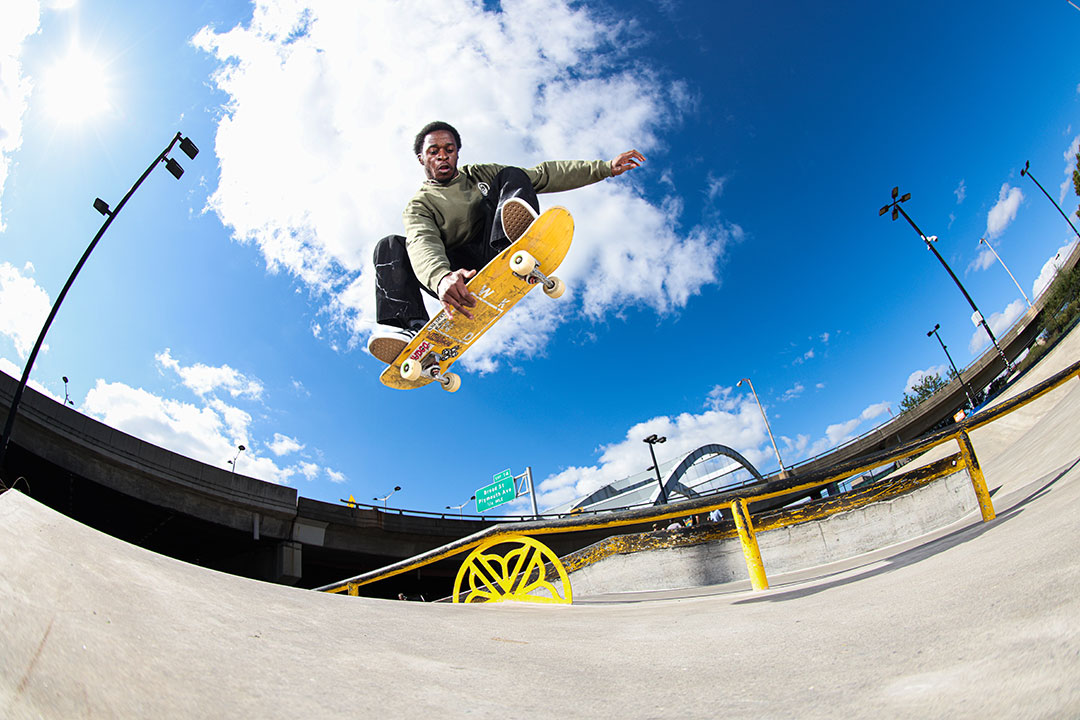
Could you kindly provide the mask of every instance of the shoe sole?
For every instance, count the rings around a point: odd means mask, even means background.
[[[537,216],[525,202],[517,199],[510,199],[502,205],[502,221],[504,232],[511,243],[515,242],[523,236]]]
[[[368,348],[369,352],[377,359],[389,365],[393,363],[404,348],[408,345],[407,341],[397,338],[376,338],[369,343]]]

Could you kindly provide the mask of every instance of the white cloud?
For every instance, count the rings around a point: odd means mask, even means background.
[[[981,243],[979,246],[979,253],[975,259],[968,265],[968,270],[982,271],[990,267],[996,262],[996,258],[993,252]]]
[[[804,385],[797,381],[794,386],[785,391],[780,400],[784,402],[794,399],[802,395],[805,389]]]
[[[276,456],[280,457],[304,449],[305,445],[301,444],[297,439],[275,432],[273,439],[267,446]]]
[[[20,358],[27,359],[51,308],[51,304],[48,294],[29,276],[33,271],[33,266],[29,263],[24,267],[25,275],[9,263],[3,261],[0,265],[0,334],[11,339]],[[45,352],[49,346],[43,345],[41,352]]]
[[[710,173],[707,178],[706,189],[706,195],[709,201],[714,201],[718,199],[722,196],[725,186],[729,178],[727,176],[715,177]]]
[[[350,3],[316,0],[306,3],[264,0],[256,4],[251,24],[220,33],[204,27],[192,41],[222,63],[213,80],[230,98],[214,140],[222,174],[209,204],[240,242],[256,244],[271,270],[290,272],[325,297],[331,324],[358,343],[374,323],[374,289],[370,257],[377,238],[401,231],[400,211],[423,177],[410,149],[413,133],[436,116],[454,123],[463,134],[462,162],[500,162],[527,166],[551,158],[608,158],[632,146],[648,153],[659,146],[658,134],[694,102],[684,86],[631,59],[628,25],[597,19],[588,9],[558,0],[509,0],[496,11],[466,0],[429,4],[384,2]],[[542,197],[543,205],[566,204],[576,216],[575,243],[558,274],[571,288],[557,306],[536,292],[465,358],[476,370],[492,369],[500,356],[539,353],[553,329],[576,310],[597,319],[624,305],[641,305],[663,314],[681,308],[706,285],[718,283],[718,267],[727,245],[743,236],[738,226],[717,222],[700,224],[684,217],[673,187],[666,199],[651,203],[632,174],[565,195]],[[446,77],[469,79],[448,89]],[[313,326],[313,334],[325,334],[330,328]]]
[[[22,125],[32,87],[30,79],[23,75],[21,58],[24,42],[38,31],[40,10],[38,3],[33,0],[24,0],[16,3],[5,3],[2,22],[0,22],[0,197],[2,197],[5,184],[11,168],[11,155],[20,148],[22,141]],[[4,218],[0,207],[0,233],[5,230]]]
[[[1007,182],[1000,188],[998,201],[988,213],[986,231],[986,240],[991,240],[1001,235],[1016,217],[1020,202],[1025,198],[1019,187],[1011,187]]]
[[[872,420],[886,413],[890,404],[886,402],[881,402],[869,406],[862,411],[858,417],[843,422],[830,425],[826,428],[825,438],[811,449],[811,455],[816,455],[851,440],[855,437],[855,430],[867,421]]]
[[[1027,309],[1026,303],[1018,298],[1008,305],[1004,311],[994,313],[986,319],[995,337],[1000,338],[1007,330]],[[990,340],[981,324],[973,334],[969,343],[969,352],[974,356],[990,345]]]
[[[167,348],[162,353],[158,353],[155,358],[160,367],[173,370],[179,375],[184,385],[201,397],[222,390],[228,392],[233,398],[244,397],[251,399],[259,399],[263,391],[263,384],[257,379],[246,376],[227,365],[214,367],[199,363],[186,367],[181,366],[171,355],[171,350]]]
[[[1059,205],[1065,206],[1066,202],[1066,198],[1071,192],[1075,193],[1073,181],[1073,173],[1077,166],[1077,153],[1080,152],[1080,134],[1073,139],[1073,141],[1064,153],[1065,167],[1064,171],[1065,177],[1060,187],[1059,200]],[[1066,209],[1066,213],[1070,215],[1075,225],[1075,213],[1070,213]]]
[[[1077,240],[1073,240],[1059,249],[1056,254],[1048,259],[1042,268],[1032,287],[1032,298],[1037,298],[1046,289],[1066,260],[1076,247]]]
[[[342,484],[346,482],[346,477],[343,473],[333,470],[329,468],[325,468],[326,473],[328,477],[333,483],[338,484]]]
[[[957,197],[957,204],[962,204],[966,197],[966,189],[965,180],[961,179],[958,186],[954,191],[954,193]]]
[[[926,377],[936,375],[943,379],[947,376],[947,365],[936,365],[923,370],[918,370],[910,374],[904,387],[904,394],[911,393],[914,387]]]
[[[317,464],[310,462],[299,462],[299,468],[301,473],[309,482],[313,480],[318,476],[320,469]]]

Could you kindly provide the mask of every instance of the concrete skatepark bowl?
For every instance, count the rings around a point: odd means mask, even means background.
[[[842,560],[770,575],[770,590],[753,591],[747,579],[691,589],[578,596],[573,605],[462,605],[398,602],[313,592],[240,578],[183,563],[113,539],[11,490],[0,496],[0,598],[4,632],[0,647],[0,717],[318,717],[359,716],[660,717],[1080,717],[1080,440],[1080,380],[1074,379],[1014,414],[972,433],[998,517],[984,524],[977,510],[930,533]],[[1074,332],[1017,385],[1032,384],[1080,358],[1080,334]]]

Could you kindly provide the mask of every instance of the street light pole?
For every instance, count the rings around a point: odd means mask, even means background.
[[[380,498],[375,496],[372,501],[382,501],[384,504],[384,510],[387,506],[387,499],[391,496],[396,492],[401,490],[401,486],[395,486],[392,491],[385,496]]]
[[[461,504],[457,506],[445,506],[445,509],[457,509],[459,512],[459,517],[463,516],[462,508],[470,502],[476,499],[474,494],[467,500]]]
[[[740,387],[744,381],[749,385],[753,395],[761,413],[778,461],[781,478],[786,477],[787,472],[782,462],[781,457],[770,427],[767,416],[752,384],[749,378],[744,378],[737,382],[736,387]]]
[[[935,324],[934,328],[926,334],[928,337],[935,336],[938,340],[949,361],[953,371],[961,383],[964,389],[972,408],[976,405],[972,394],[968,386],[960,374],[948,351],[946,346],[938,333],[940,326],[939,324]]]
[[[994,256],[1003,267],[1009,275],[1025,300],[1030,309],[1032,307],[1030,301],[1017,281],[1007,266],[997,253],[989,242],[984,238],[980,238],[980,244],[985,244]]]
[[[946,270],[974,311],[973,319],[978,317],[978,324],[981,324],[1003,361],[1007,370],[1011,372],[1013,367],[1001,348],[989,325],[960,281],[933,244],[938,240],[936,236],[927,237],[919,228],[900,205],[910,199],[911,193],[906,193],[898,198],[899,192],[897,186],[892,189],[892,202],[879,210],[879,216],[883,215],[891,209],[892,213],[891,217],[895,221],[901,214],[917,233]]]
[[[32,349],[13,397],[2,436],[0,436],[0,466],[1,468],[11,436],[18,409],[32,368],[49,329],[61,305],[76,277],[105,232],[133,194],[159,163],[165,162],[168,170],[178,180],[184,172],[182,167],[173,159],[166,157],[178,141],[181,149],[192,160],[198,153],[198,149],[191,140],[178,132],[163,151],[155,159],[124,196],[114,209],[110,209],[108,204],[99,198],[95,199],[93,207],[106,218],[99,230],[84,252],[56,299]]]
[[[660,436],[653,434],[642,440],[649,445],[650,452],[653,463],[652,467],[655,471],[659,489],[659,494],[660,504],[667,504],[668,501],[653,446],[666,441],[666,437]]]
[[[1028,176],[1051,202],[1066,221],[1072,229],[1079,239],[1080,233],[1070,219],[1063,211],[1056,201],[1049,195],[1043,187],[1034,177],[1030,172],[1029,165],[1029,161],[1025,161],[1025,167],[1020,171],[1021,176]]]

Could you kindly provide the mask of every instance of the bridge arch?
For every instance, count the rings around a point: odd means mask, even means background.
[[[750,462],[738,452],[732,448],[719,444],[706,444],[688,453],[680,463],[669,472],[663,483],[663,497],[670,497],[672,491],[676,491],[688,497],[696,497],[700,495],[682,483],[682,479],[693,465],[706,458],[722,455],[734,460],[751,473],[756,480],[764,482],[764,478]],[[651,498],[654,505],[662,503],[659,486]]]

